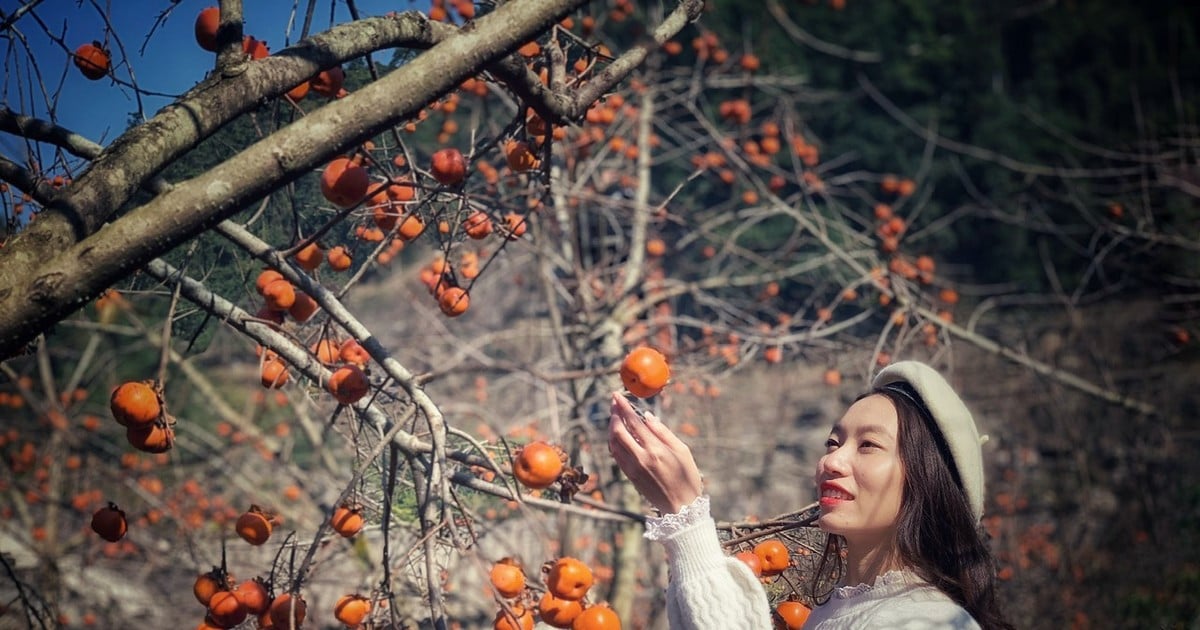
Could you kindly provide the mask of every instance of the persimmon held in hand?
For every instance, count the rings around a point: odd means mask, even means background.
[[[572,557],[561,557],[554,561],[549,570],[546,577],[546,584],[549,592],[561,599],[576,601],[583,599],[593,583],[594,579],[592,571],[584,562]]]
[[[620,376],[623,384],[630,393],[639,398],[649,398],[659,393],[667,384],[670,378],[670,370],[665,357],[655,349],[643,346],[635,349],[626,356],[620,368]]]
[[[513,464],[513,473],[517,480],[530,489],[544,489],[556,482],[563,470],[563,459],[558,449],[544,442],[537,441],[528,444],[521,448]]]

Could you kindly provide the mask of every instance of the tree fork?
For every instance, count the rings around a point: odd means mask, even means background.
[[[155,129],[170,139],[171,127],[158,118],[117,140],[84,175],[96,174],[87,181],[77,181],[56,207],[0,252],[0,357],[10,356],[42,331],[81,307],[86,301],[162,253],[195,236],[318,166],[331,154],[365,140],[399,120],[414,115],[429,101],[459,85],[462,79],[500,55],[505,54],[582,4],[584,0],[544,0],[507,4],[450,37],[394,72],[259,142],[211,170],[178,186],[102,228],[98,224],[164,165],[159,158],[145,158],[157,163],[133,178],[128,172],[109,179],[111,160],[118,156],[149,155],[172,148],[155,142]],[[238,79],[268,81],[268,71],[250,69]],[[295,84],[308,77],[297,65]],[[98,231],[88,234],[89,221],[97,223]],[[192,144],[200,138],[184,132]],[[277,80],[279,91],[290,89]]]

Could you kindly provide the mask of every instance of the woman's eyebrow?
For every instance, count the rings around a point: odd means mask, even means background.
[[[890,431],[881,425],[871,424],[859,426],[856,432],[860,434],[871,433],[881,434],[890,437],[894,437],[891,431]]]

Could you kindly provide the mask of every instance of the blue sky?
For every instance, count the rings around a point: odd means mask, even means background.
[[[71,49],[95,39],[110,44],[118,77],[128,81],[130,68],[141,90],[176,96],[199,82],[212,67],[216,55],[203,50],[194,42],[193,27],[196,15],[205,7],[218,5],[216,0],[90,0],[46,0],[33,9],[39,19]],[[14,39],[0,39],[4,49],[3,103],[13,110],[46,119],[46,100],[55,101],[58,123],[104,145],[124,131],[128,115],[139,108],[133,90],[106,79],[89,82],[69,62],[67,52],[28,14],[15,25],[35,56],[29,61],[25,47]],[[244,0],[245,33],[266,41],[274,52],[297,40],[304,14],[292,15],[293,6],[308,4],[291,0]],[[356,0],[356,8],[365,17],[429,6],[427,0]],[[334,23],[350,20],[345,0],[321,0],[314,15],[312,32],[328,29],[332,4]],[[25,146],[19,138],[0,133],[0,154],[24,160]],[[144,113],[149,116],[173,100],[170,96],[142,95]],[[27,3],[23,0],[0,0],[6,14]],[[110,7],[108,18],[112,31],[106,34],[106,21],[94,6]],[[31,82],[30,70],[35,64],[41,74],[43,87]],[[169,9],[166,19],[151,33],[157,17]],[[120,39],[128,67],[119,65],[124,60],[115,40]]]

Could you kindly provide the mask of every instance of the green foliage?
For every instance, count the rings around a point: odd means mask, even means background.
[[[859,62],[815,50],[794,41],[767,10],[747,11],[743,5],[715,4],[701,25],[716,32],[735,55],[739,41],[762,59],[765,73],[801,73],[815,91],[834,91],[833,101],[796,109],[793,115],[820,145],[823,161],[848,156],[845,168],[912,177],[927,165],[920,187],[930,192],[914,228],[967,208],[966,217],[918,246],[965,271],[962,282],[1012,282],[1026,291],[1047,291],[1047,263],[1068,288],[1088,280],[1092,257],[1081,253],[1088,235],[1078,202],[1097,215],[1106,201],[1136,187],[1101,178],[1058,179],[998,166],[1000,157],[1034,167],[1101,169],[1115,164],[1083,143],[1123,152],[1175,133],[1183,121],[1195,120],[1197,104],[1185,91],[1200,78],[1196,65],[1183,60],[1200,57],[1195,25],[1200,23],[1197,6],[1180,4],[1168,8],[1144,3],[1063,3],[1025,12],[1008,2],[920,2],[867,3],[851,0],[841,12],[821,3],[782,3],[791,20],[815,39],[852,50],[879,54],[880,63]],[[988,160],[939,150],[926,165],[924,130],[955,142],[980,148],[996,157]],[[1196,212],[1188,200],[1161,199],[1152,210],[1171,224]],[[861,81],[868,82],[918,128],[909,130],[870,96]],[[1046,222],[1068,226],[1068,234],[1047,234],[1030,213],[1041,213]],[[1192,264],[1171,254],[1158,263],[1166,270],[1181,271]]]

